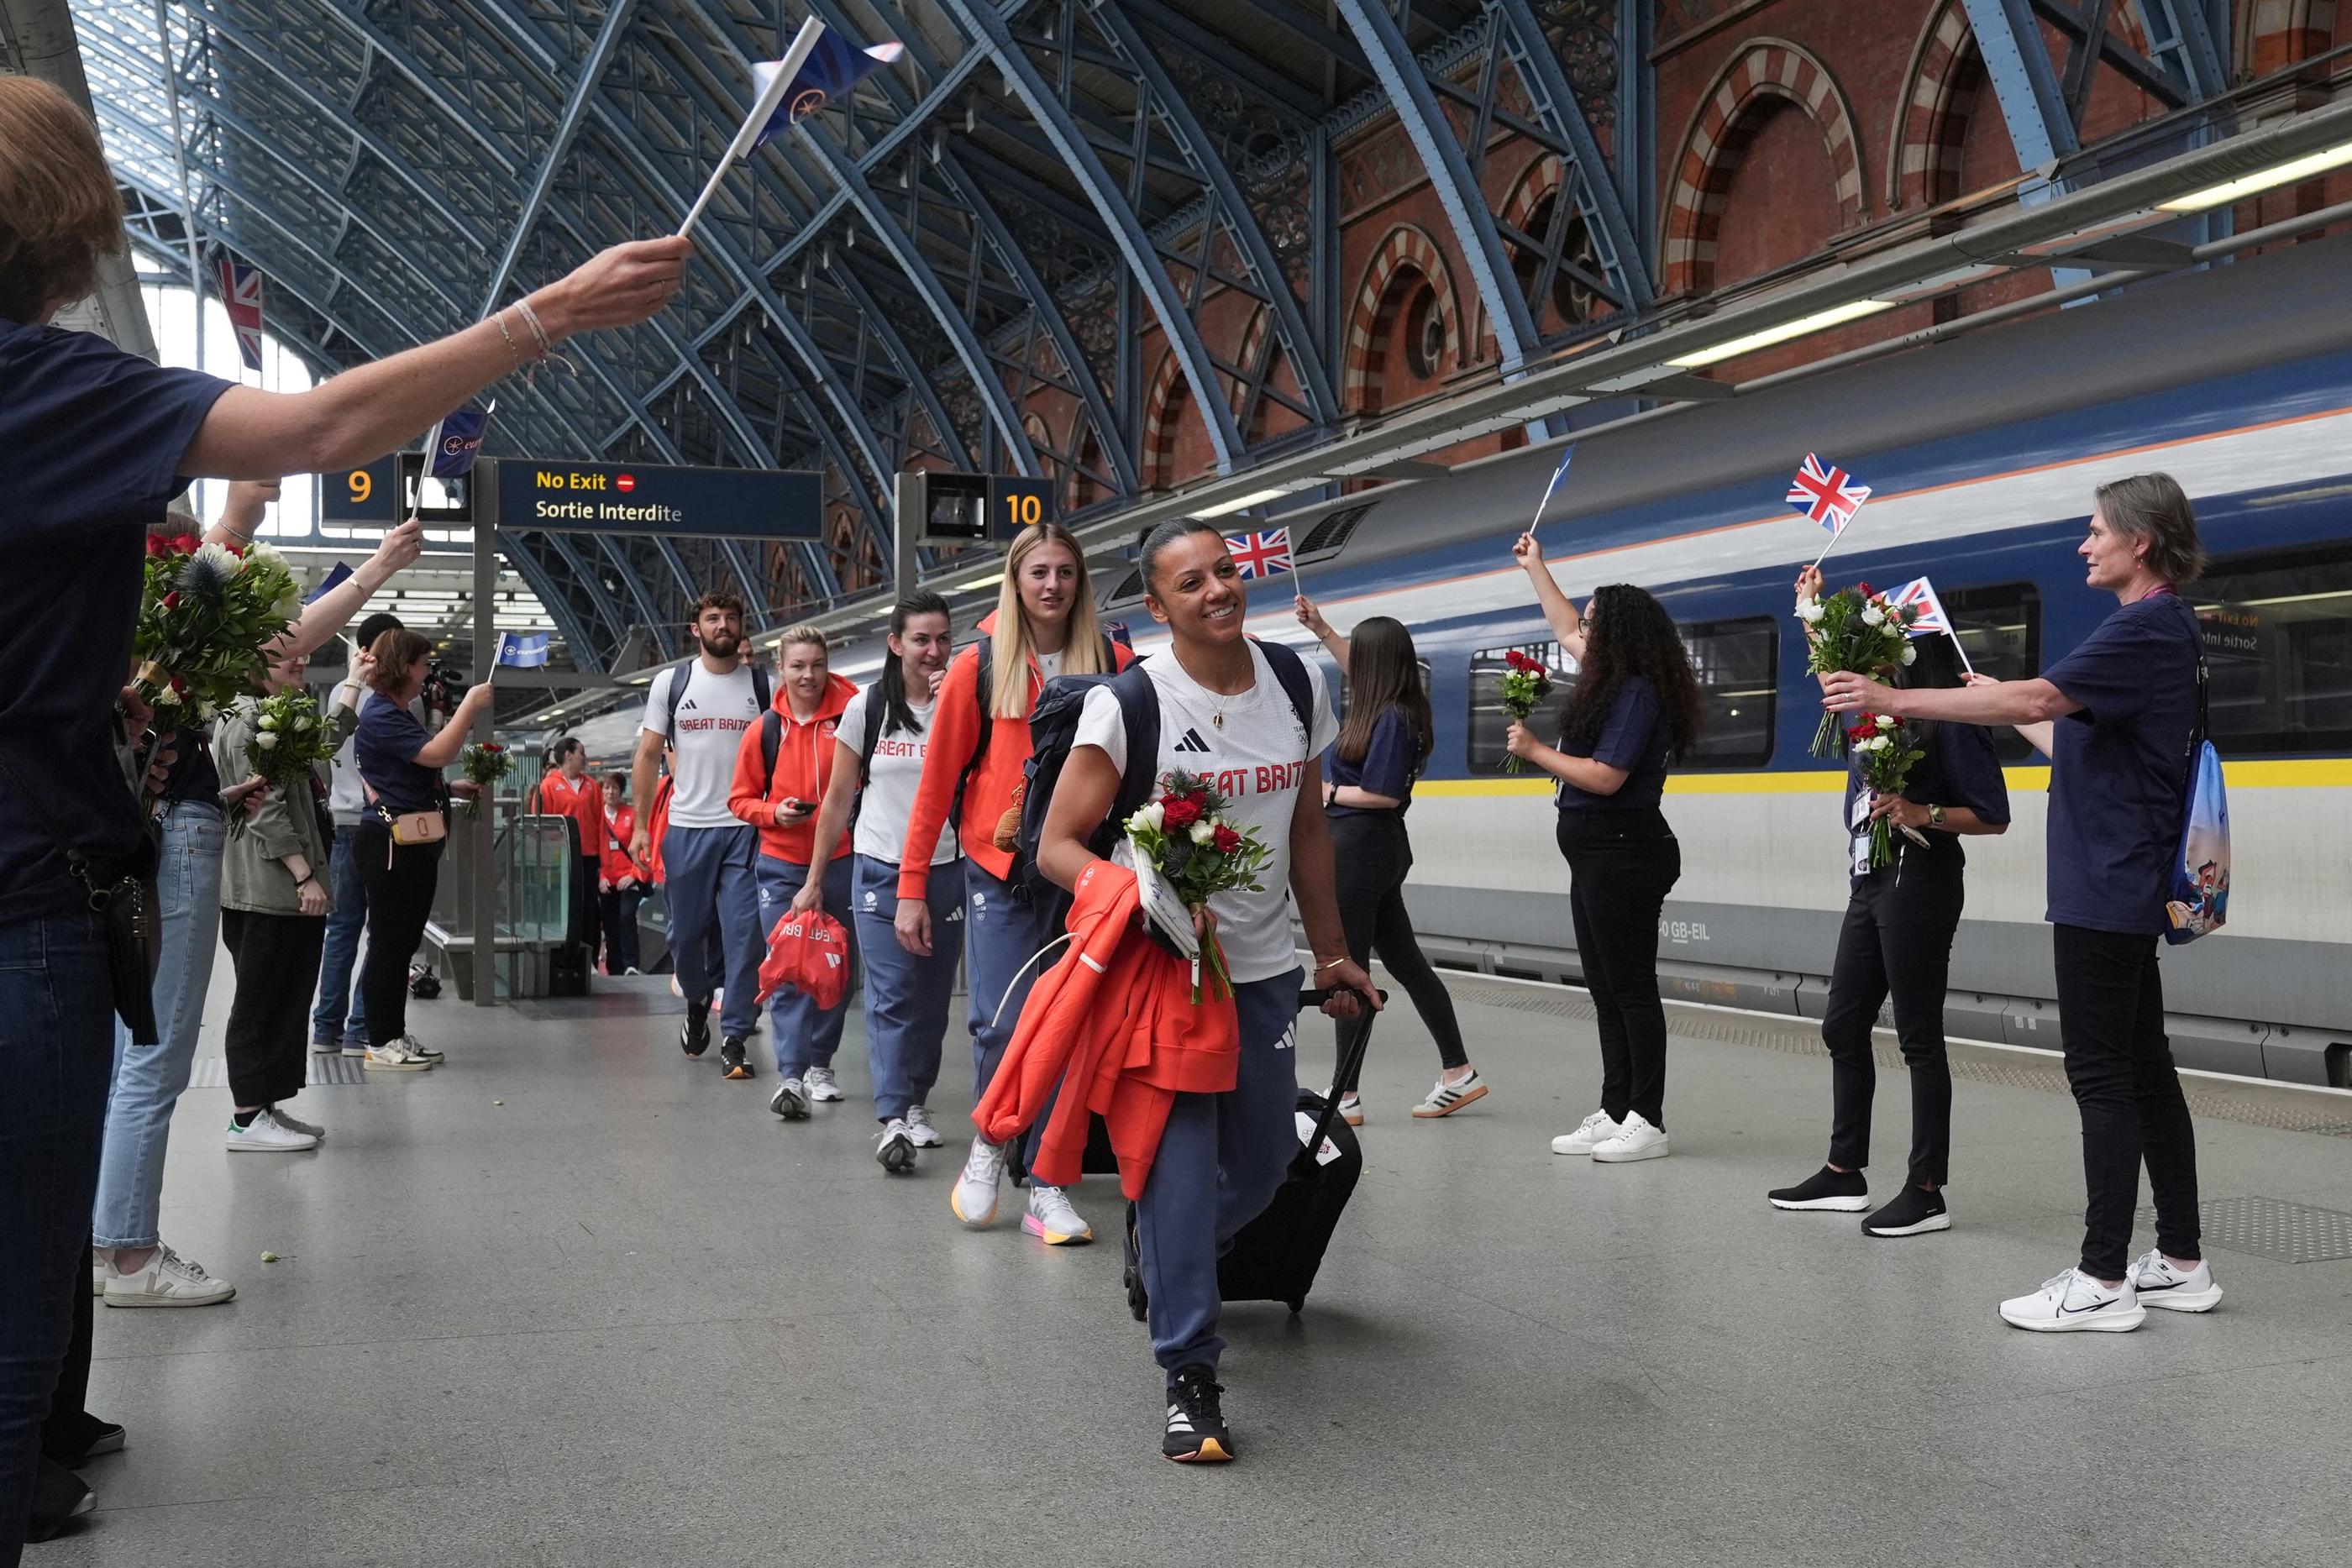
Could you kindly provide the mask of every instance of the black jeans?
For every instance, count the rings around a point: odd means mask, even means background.
[[[222,909],[221,932],[236,974],[236,989],[225,1033],[225,1051],[234,1103],[240,1108],[261,1108],[298,1096],[306,1082],[306,1022],[323,954],[327,917]]]
[[[371,1047],[382,1047],[404,1036],[408,966],[422,940],[436,891],[438,864],[446,841],[404,846],[393,844],[388,825],[366,819],[353,842],[368,898],[368,946],[361,982]],[[477,967],[478,983],[489,983],[488,964]]]
[[[1409,995],[1437,1045],[1443,1068],[1465,1065],[1467,1059],[1450,992],[1420,950],[1402,890],[1412,860],[1409,838],[1401,812],[1380,811],[1337,814],[1328,819],[1335,857],[1337,899],[1350,957],[1368,967],[1374,952]],[[1370,1027],[1368,1019],[1335,1020],[1338,1049],[1342,1065],[1359,1032]],[[1358,1074],[1349,1074],[1334,1088],[1342,1092],[1356,1090]]]
[[[1654,808],[1631,810],[1576,808],[1559,810],[1557,840],[1571,873],[1570,904],[1578,953],[1587,988],[1594,1002],[1603,1071],[1601,1109],[1621,1123],[1630,1111],[1663,1130],[1665,1029],[1656,975],[1658,924],[1665,897],[1680,876],[1679,843],[1661,811]]]
[[[55,913],[16,915],[0,922],[0,1568],[13,1568],[19,1559],[44,1426],[75,1332],[78,1291],[86,1305],[89,1299],[90,1222],[114,1049],[114,1007],[104,930],[74,891],[66,891]]]
[[[608,975],[617,975],[640,967],[637,914],[644,895],[641,888],[634,884],[628,888],[600,893],[600,923],[604,936],[604,970]]]
[[[1909,1076],[1912,1099],[1912,1140],[1908,1180],[1915,1185],[1941,1186],[1948,1179],[1952,1090],[1943,1029],[1951,945],[1964,903],[1963,861],[1957,852],[1911,850],[1895,864],[1876,870],[1854,884],[1839,939],[1822,1033],[1832,1060],[1832,1124],[1829,1162],[1856,1171],[1868,1166],[1876,1072],[1872,1036],[1881,1005],[1892,992],[1896,1032]]]
[[[2063,1061],[2081,1118],[2087,1197],[2081,1269],[2098,1280],[2120,1280],[2127,1268],[2141,1165],[2145,1162],[2157,1214],[2157,1244],[2166,1254],[2185,1260],[2201,1257],[2194,1129],[2165,1032],[2156,937],[2053,925],[2053,938]]]

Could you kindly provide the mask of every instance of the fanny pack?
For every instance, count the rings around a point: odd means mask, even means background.
[[[395,814],[384,805],[375,789],[362,781],[368,800],[377,817],[388,827],[394,845],[407,847],[443,841],[447,838],[446,813],[439,810]]]
[[[105,926],[110,990],[115,1010],[137,1046],[159,1044],[160,1032],[153,1007],[152,980],[161,958],[161,908],[152,875],[143,876],[94,860],[71,843],[48,813],[38,794],[27,788],[14,768],[0,758],[0,768],[30,813],[65,859],[68,873],[83,891],[87,907]]]

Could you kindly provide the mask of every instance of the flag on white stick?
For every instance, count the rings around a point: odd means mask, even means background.
[[[1971,674],[1975,674],[1953,624],[1928,579],[1924,576],[1903,586],[1890,596],[1890,601],[1899,609],[1916,606],[1916,614],[1906,629],[1907,635],[1915,639],[1937,632],[1951,637],[1966,671]]]
[[[805,21],[781,61],[757,63],[752,70],[758,91],[751,111],[677,231],[681,235],[691,232],[727,170],[767,141],[836,100],[845,99],[866,77],[904,57],[904,45],[893,40],[861,49],[813,17]]]
[[[1540,501],[1528,532],[1533,533],[1540,522],[1545,509],[1558,486],[1568,473],[1574,455],[1575,447],[1573,442],[1567,446]]]

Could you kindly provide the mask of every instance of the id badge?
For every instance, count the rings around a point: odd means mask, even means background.
[[[1856,877],[1867,876],[1873,869],[1871,862],[1872,848],[1867,825],[1874,797],[1870,790],[1858,790],[1849,815],[1849,827],[1852,833],[1852,874]]]

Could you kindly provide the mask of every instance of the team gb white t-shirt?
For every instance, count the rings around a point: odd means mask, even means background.
[[[1261,649],[1251,643],[1255,685],[1251,691],[1229,697],[1212,694],[1186,674],[1171,650],[1146,658],[1140,666],[1152,680],[1160,708],[1160,755],[1153,764],[1157,777],[1180,769],[1210,779],[1229,801],[1226,815],[1241,831],[1254,831],[1271,852],[1260,893],[1226,892],[1210,901],[1232,977],[1238,984],[1276,978],[1297,965],[1289,922],[1289,831],[1308,759],[1319,756],[1337,738],[1338,727],[1322,674],[1313,663],[1306,665],[1313,693],[1313,734],[1302,734],[1293,705]],[[1115,694],[1097,687],[1087,696],[1073,744],[1102,749],[1125,777],[1129,765],[1124,726]]]
[[[675,785],[667,820],[672,826],[698,829],[742,825],[727,806],[742,736],[761,716],[753,679],[748,661],[725,675],[713,674],[697,660],[656,673],[650,684],[642,728],[672,739]],[[687,678],[676,715],[677,734],[670,736],[669,695],[673,679]]]
[[[854,753],[863,745],[869,705],[884,704],[886,712],[870,764],[853,837],[855,853],[897,865],[902,857],[908,824],[924,767],[935,703],[908,704],[919,727],[916,732],[889,729],[887,706],[877,685],[869,685],[852,698],[840,717],[835,738]],[[940,834],[931,863],[936,866],[954,861],[961,853],[953,823]]]

